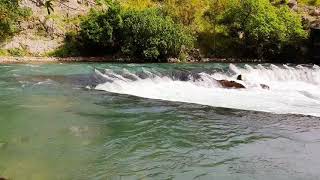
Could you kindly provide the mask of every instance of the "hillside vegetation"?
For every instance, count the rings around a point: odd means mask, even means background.
[[[237,58],[251,58],[268,59],[272,61],[287,61],[307,56],[306,48],[311,18],[314,23],[320,14],[311,17],[309,11],[317,12],[318,1],[314,0],[287,1],[279,0],[145,0],[28,0],[20,1],[0,0],[0,31],[2,46],[2,54],[19,55],[60,56],[112,56],[148,62],[165,62],[176,57],[176,61],[198,60],[200,55],[198,48],[204,57]],[[51,47],[29,52],[33,45],[38,43],[48,47],[54,43]],[[28,45],[23,45],[21,39],[26,38],[28,43],[31,36],[33,38]],[[9,12],[8,3],[13,10]],[[21,42],[15,46],[15,40]]]

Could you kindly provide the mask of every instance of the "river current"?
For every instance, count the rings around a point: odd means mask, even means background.
[[[315,65],[229,64],[90,64],[77,64],[0,65],[0,176],[15,180],[70,179],[84,180],[91,179],[179,179],[267,180],[271,179],[278,180],[318,180],[320,175],[320,67]],[[246,89],[224,89],[215,80],[235,80],[240,73],[245,81],[236,81],[247,87]],[[260,84],[267,84],[271,90],[262,89]]]

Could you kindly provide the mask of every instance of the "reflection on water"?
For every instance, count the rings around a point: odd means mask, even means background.
[[[0,67],[0,175],[14,180],[71,179],[202,179],[246,180],[255,179],[267,180],[272,179],[301,179],[316,180],[320,175],[319,169],[320,165],[320,122],[318,117],[298,115],[281,115],[259,112],[220,108],[184,103],[147,99],[101,91],[89,90],[85,88],[89,80],[78,80],[92,75],[94,67],[103,68],[111,66],[122,68],[130,65],[121,65],[71,64],[69,65],[42,65],[38,67],[29,67],[21,65],[11,65],[7,67]],[[44,83],[34,76],[42,75],[51,80]],[[197,68],[202,65],[189,65],[183,68]],[[60,77],[55,79],[48,77],[54,74]],[[213,69],[220,65],[211,65]],[[210,69],[210,64],[205,67]]]

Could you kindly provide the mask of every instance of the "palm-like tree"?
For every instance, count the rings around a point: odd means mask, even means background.
[[[46,1],[44,5],[46,8],[49,15],[52,14],[50,13],[54,11],[53,7],[53,5],[52,1],[54,0],[46,0]]]

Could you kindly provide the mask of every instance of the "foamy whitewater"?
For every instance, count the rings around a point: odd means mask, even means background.
[[[147,98],[192,103],[220,107],[276,113],[286,114],[290,113],[297,114],[311,115],[320,117],[320,67],[315,65],[310,67],[300,65],[292,67],[285,65],[280,66],[272,65],[246,65],[240,68],[230,63],[229,70],[222,72],[198,72],[195,74],[190,73],[186,78],[179,79],[177,77],[143,69],[143,73],[135,73],[125,69],[120,72],[115,72],[111,69],[99,70],[95,70],[96,75],[102,77],[106,82],[96,86],[95,89],[116,93],[132,95]],[[219,80],[224,79],[231,80],[235,80],[238,74],[243,74],[244,81],[236,81],[248,87],[245,89],[225,89],[221,87],[216,83],[215,79]],[[265,84],[270,86],[270,90],[262,89],[258,84]]]

